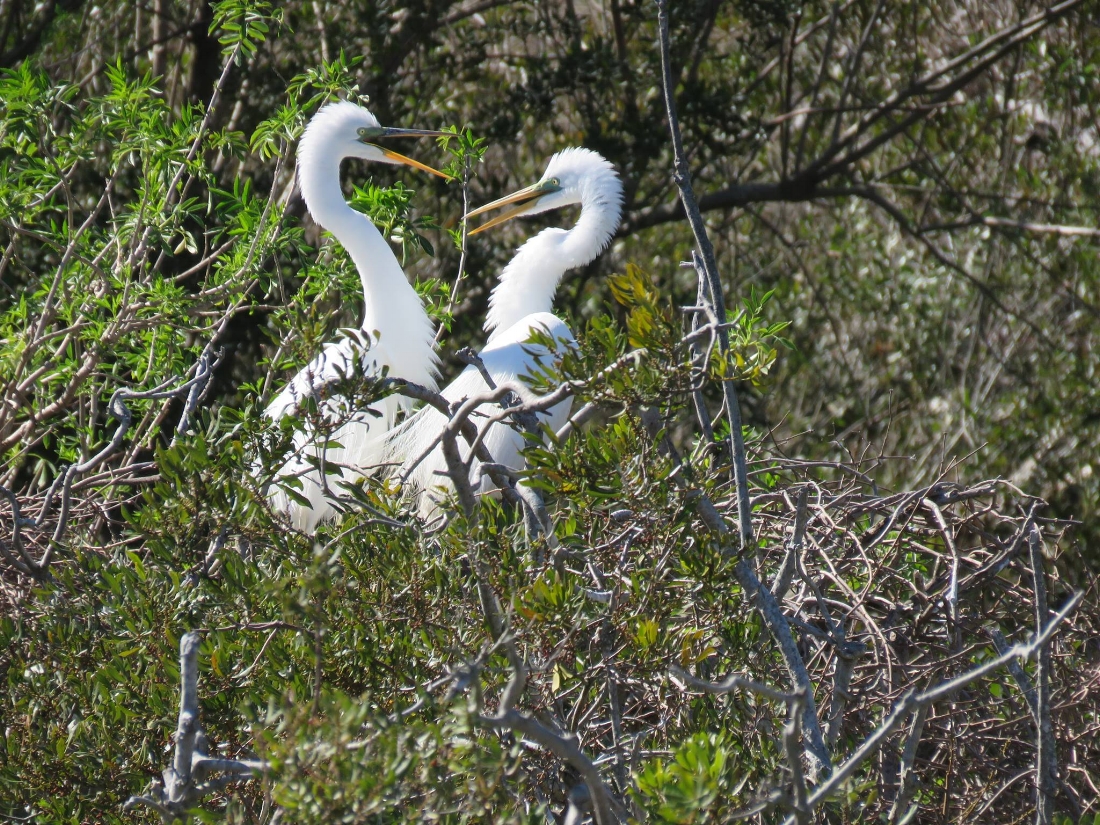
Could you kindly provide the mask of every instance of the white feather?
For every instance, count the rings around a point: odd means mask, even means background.
[[[565,323],[549,312],[531,315],[499,334],[479,354],[484,367],[496,386],[516,382],[522,387],[521,400],[530,401],[538,396],[527,388],[523,378],[530,375],[539,364],[550,366],[559,362],[566,349],[575,345],[575,339]],[[436,514],[440,500],[453,487],[447,475],[447,466],[441,447],[436,445],[422,458],[424,451],[440,437],[449,420],[433,406],[425,406],[387,435],[387,459],[394,463],[403,462],[408,473],[406,482],[410,489],[420,492],[420,513],[428,518]],[[523,468],[522,451],[526,441],[522,433],[511,423],[497,423],[490,427],[483,442],[495,462],[516,469]],[[440,393],[452,406],[488,392],[488,387],[480,370],[469,365]],[[553,431],[560,429],[568,418],[571,402],[567,399],[537,417]],[[486,475],[477,486],[479,463],[474,461],[470,475],[476,491],[489,492],[495,487]],[[469,419],[478,427],[485,417],[499,412],[499,404],[485,404]],[[555,342],[554,348],[528,342],[536,330]],[[457,441],[463,461],[469,455],[469,444],[460,437]],[[413,468],[408,466],[421,459]]]
[[[378,129],[378,122],[368,111],[352,103],[342,102],[325,106],[310,120],[298,148],[298,180],[306,206],[315,221],[335,236],[354,261],[362,281],[364,304],[362,329],[344,333],[340,339],[330,343],[277,394],[265,412],[274,421],[297,412],[302,399],[318,393],[334,380],[381,373],[386,368],[390,377],[399,377],[435,389],[439,362],[433,346],[433,326],[420,298],[409,282],[387,242],[370,220],[347,204],[340,189],[340,163],[349,157],[392,163],[378,148],[360,141],[359,128]],[[406,398],[391,395],[360,411],[348,411],[342,399],[327,399],[319,409],[330,424],[345,420],[332,436],[342,447],[325,449],[325,438],[304,429],[294,436],[295,455],[278,471],[276,481],[290,477],[300,478],[309,506],[303,506],[273,484],[269,497],[273,507],[287,515],[296,528],[312,533],[321,521],[334,516],[337,511],[310,459],[332,466],[342,465],[341,476],[352,482],[379,462],[385,432],[392,427],[399,410],[410,406]]]
[[[568,324],[551,313],[554,295],[565,272],[593,261],[607,246],[619,224],[622,204],[622,185],[611,164],[595,152],[577,147],[559,152],[550,160],[542,180],[556,180],[560,191],[540,197],[525,215],[580,203],[582,213],[572,229],[547,228],[523,244],[503,271],[491,297],[485,327],[489,341],[480,354],[486,370],[496,385],[519,380],[535,372],[540,361],[545,366],[556,365],[566,348],[576,343]],[[448,420],[433,407],[425,407],[386,436],[386,460],[408,466],[419,459],[427,447],[437,440]],[[408,486],[419,498],[419,512],[427,518],[437,514],[440,497],[452,488],[441,448],[437,445],[408,475]],[[492,425],[484,441],[494,461],[518,470],[523,468],[524,437],[506,422]],[[450,403],[470,398],[488,391],[482,374],[473,366],[467,368],[441,392]],[[559,430],[567,420],[572,402],[566,399],[543,416],[551,430]],[[537,328],[559,344],[553,351],[527,343]],[[485,493],[494,487],[486,477],[479,488]],[[471,472],[472,480],[481,474],[476,461]],[[494,414],[500,408],[493,404],[484,414]],[[464,439],[459,439],[459,447],[468,447]],[[524,401],[535,395],[527,390]]]

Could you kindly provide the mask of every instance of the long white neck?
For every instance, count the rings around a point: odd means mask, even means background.
[[[372,336],[376,333],[392,377],[399,377],[434,388],[437,360],[433,345],[432,324],[420,298],[407,279],[388,243],[370,220],[347,204],[340,187],[340,153],[323,139],[302,144],[299,151],[299,182],[308,211],[317,223],[334,235],[350,255],[360,275],[365,303],[362,329]]]
[[[581,216],[574,227],[568,230],[549,227],[524,243],[503,271],[490,296],[489,309],[484,326],[490,340],[530,314],[551,311],[555,293],[565,272],[587,264],[596,258],[608,244],[619,222],[619,207],[597,200],[587,192],[581,192]]]

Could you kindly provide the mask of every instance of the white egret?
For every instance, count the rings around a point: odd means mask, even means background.
[[[407,279],[387,241],[367,216],[351,208],[341,194],[340,163],[346,158],[407,165],[445,177],[444,173],[371,142],[380,138],[439,136],[441,132],[381,127],[370,111],[348,101],[327,104],[310,120],[299,143],[297,158],[298,183],[307,208],[314,220],[336,238],[352,258],[362,281],[364,308],[361,329],[343,331],[339,339],[329,343],[271,402],[265,414],[275,422],[296,411],[300,403],[334,380],[389,370],[389,375],[435,388],[439,362],[433,346],[433,326],[418,294]],[[322,415],[330,422],[342,421],[330,437],[341,446],[325,448],[326,436],[299,432],[294,438],[295,453],[278,472],[278,478],[298,477],[302,482],[300,493],[310,502],[306,507],[275,486],[269,494],[274,509],[287,514],[296,528],[312,533],[319,522],[337,512],[314,465],[322,456],[324,464],[341,470],[345,478],[355,478],[358,469],[375,465],[379,436],[393,425],[398,409],[410,407],[408,399],[392,394],[361,410],[348,412],[345,401],[329,398],[321,406]]]
[[[623,186],[612,165],[595,151],[571,147],[554,155],[538,183],[470,212],[467,218],[501,207],[513,207],[473,231],[473,235],[511,219],[577,204],[581,207],[579,219],[571,229],[547,228],[523,244],[503,271],[490,296],[489,310],[484,326],[489,338],[480,356],[486,371],[497,386],[535,372],[539,362],[549,365],[576,341],[566,323],[551,313],[555,292],[565,272],[590,263],[606,248],[620,222]],[[414,462],[439,435],[448,420],[435,407],[424,407],[386,436],[388,461]],[[420,497],[421,515],[431,516],[438,506],[430,491],[434,488],[451,489],[441,448],[437,447],[408,474],[408,484]],[[524,436],[505,423],[497,423],[488,432],[485,443],[495,462],[521,470]],[[481,394],[489,389],[478,367],[469,366],[441,392],[452,403]],[[566,399],[540,418],[553,430],[561,429],[568,417],[572,402]],[[537,329],[559,344],[554,352],[544,346],[527,343]],[[483,493],[494,488],[487,477],[480,483]],[[475,463],[470,476],[475,480],[480,471]]]

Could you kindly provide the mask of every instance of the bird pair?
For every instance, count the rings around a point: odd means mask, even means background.
[[[441,136],[439,132],[381,127],[369,111],[350,102],[325,105],[309,122],[298,147],[298,183],[312,219],[336,237],[350,255],[361,277],[365,304],[362,326],[330,343],[278,393],[265,412],[275,422],[296,412],[300,403],[338,380],[383,372],[436,391],[439,365],[430,318],[382,234],[365,215],[349,207],[341,192],[340,165],[345,157],[408,166],[443,175],[430,167],[374,143],[380,138]],[[591,262],[606,248],[619,224],[623,186],[610,163],[593,151],[571,147],[554,155],[538,183],[470,212],[466,218],[499,208],[512,207],[479,227],[478,232],[511,219],[579,203],[582,213],[573,229],[547,228],[521,246],[492,291],[484,327],[488,336],[479,367],[469,366],[440,393],[452,404],[487,392],[484,370],[496,385],[514,382],[535,371],[536,363],[549,363],[575,342],[568,325],[551,313],[556,288],[565,272]],[[352,483],[373,467],[418,463],[406,469],[406,487],[418,497],[421,514],[431,515],[450,485],[439,438],[448,418],[429,405],[397,424],[399,412],[411,412],[410,400],[392,393],[361,410],[347,409],[346,399],[328,397],[321,406],[322,419],[337,423],[333,432],[322,438],[303,429],[295,433],[293,455],[280,470],[269,497],[274,509],[287,515],[295,528],[309,532],[338,512],[323,466],[338,468],[343,478]],[[523,436],[504,423],[489,428],[483,441],[495,462],[521,470]],[[556,431],[567,421],[571,402],[567,400],[548,411],[545,422]],[[557,349],[529,342],[536,331],[545,342],[558,342]],[[301,481],[297,495],[287,494],[292,478]],[[470,475],[474,482],[481,474],[475,463]],[[484,492],[492,488],[487,478],[481,482]]]

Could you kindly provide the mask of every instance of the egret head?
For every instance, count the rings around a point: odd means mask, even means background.
[[[446,133],[435,131],[382,127],[368,110],[351,102],[341,101],[328,104],[315,114],[307,126],[300,142],[298,152],[300,164],[309,162],[311,158],[333,157],[338,159],[352,157],[377,162],[411,166],[438,176],[448,177],[445,173],[377,144],[378,139],[398,137],[437,137]]]
[[[512,207],[473,230],[470,235],[478,233],[516,217],[533,215],[570,205],[579,204],[585,209],[590,207],[611,213],[617,226],[622,204],[622,183],[610,162],[594,151],[579,147],[572,147],[559,152],[552,157],[541,179],[533,185],[467,213],[466,219],[491,210],[508,206]]]

